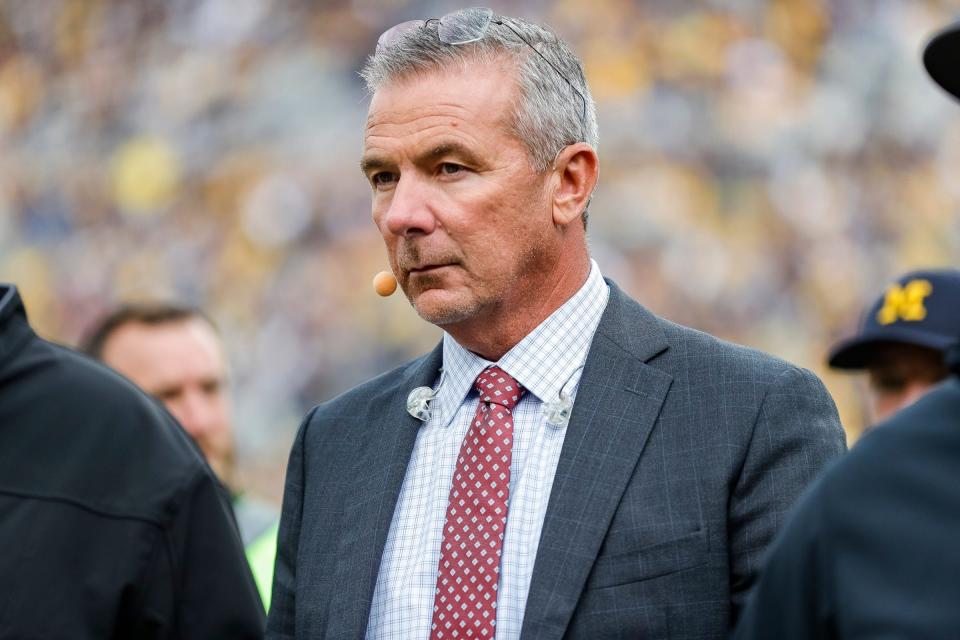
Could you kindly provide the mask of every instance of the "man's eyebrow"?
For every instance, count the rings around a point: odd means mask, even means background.
[[[475,154],[465,146],[455,141],[441,143],[435,146],[429,151],[421,156],[420,160],[430,162],[446,156],[456,156],[471,164],[478,164],[479,160]]]
[[[443,142],[432,147],[427,151],[416,156],[415,160],[416,164],[428,164],[444,157],[453,156],[461,159],[465,162],[475,166],[480,164],[480,159],[475,153],[461,143],[454,141]],[[360,165],[361,170],[366,176],[379,169],[391,168],[395,165],[388,160],[375,156],[361,158]]]
[[[360,169],[364,175],[369,175],[372,171],[383,168],[388,165],[388,162],[380,158],[374,156],[362,158],[360,162]]]

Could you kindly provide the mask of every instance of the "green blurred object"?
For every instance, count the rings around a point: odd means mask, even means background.
[[[246,555],[263,603],[265,611],[269,611],[272,589],[272,585],[279,527],[279,521],[266,532],[261,535],[245,548]]]

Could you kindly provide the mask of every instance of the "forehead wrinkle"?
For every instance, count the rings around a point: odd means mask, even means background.
[[[366,131],[367,138],[373,134],[373,130],[386,128],[388,132],[393,128],[400,127],[405,127],[420,121],[425,122],[410,134],[416,134],[427,132],[437,127],[451,126],[455,128],[467,123],[472,120],[481,120],[484,116],[460,105],[436,103],[422,105],[413,110],[390,110],[374,115],[372,111],[368,116]]]
[[[383,146],[386,156],[390,155],[391,142],[403,139],[413,139],[410,155],[420,158],[429,155],[438,155],[437,150],[442,148],[448,151],[460,151],[471,153],[470,146],[478,144],[476,138],[465,127],[451,126],[446,120],[400,136],[391,136],[389,132],[376,134],[368,133],[365,141],[364,152],[364,157],[361,161],[361,167],[376,168],[382,165],[393,165],[392,161],[382,156],[380,151],[369,151],[370,146],[377,147]],[[385,145],[376,143],[381,139],[388,141]]]
[[[369,129],[391,125],[374,125],[368,129],[364,144],[364,155],[360,163],[361,169],[365,171],[394,165],[393,161],[386,158],[376,151],[369,151],[370,147],[379,147],[378,139],[389,140],[385,146],[388,150],[391,142],[405,138],[414,138],[412,155],[421,161],[451,153],[460,154],[476,160],[477,154],[473,147],[484,145],[470,129],[474,128],[467,124],[453,124],[443,116],[437,116],[441,121],[412,132],[398,136],[390,135],[390,131],[382,132],[374,132]],[[507,122],[501,118],[495,122],[491,125],[514,138],[513,133]],[[387,149],[386,154],[391,155]]]

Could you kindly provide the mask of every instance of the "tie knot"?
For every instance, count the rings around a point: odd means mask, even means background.
[[[497,366],[493,366],[481,372],[477,377],[474,383],[474,388],[479,392],[481,401],[500,405],[511,411],[526,390],[512,377]]]

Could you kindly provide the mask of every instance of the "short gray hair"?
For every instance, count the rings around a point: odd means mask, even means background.
[[[495,16],[494,20],[510,24],[491,24],[484,37],[477,41],[461,45],[446,45],[439,40],[437,20],[426,21],[422,27],[406,31],[387,47],[378,49],[367,61],[360,74],[372,94],[389,81],[402,78],[412,73],[433,71],[475,60],[492,60],[504,56],[516,63],[521,98],[515,108],[510,129],[528,148],[534,170],[541,172],[551,168],[559,151],[569,144],[582,141],[597,149],[598,139],[595,106],[584,76],[582,63],[572,49],[549,28],[517,18]],[[529,50],[535,46],[538,52],[556,66],[556,71],[540,56]],[[580,91],[585,103],[572,90],[568,81]],[[526,42],[517,38],[518,33]]]

